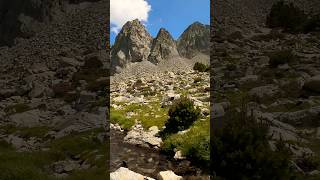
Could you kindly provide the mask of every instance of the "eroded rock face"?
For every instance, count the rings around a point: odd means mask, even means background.
[[[127,22],[123,27],[121,31],[116,38],[115,43],[111,51],[111,59],[112,57],[111,66],[114,70],[117,66],[124,67],[127,63],[132,62],[138,62],[146,60],[148,58],[150,51],[152,39],[151,35],[149,34],[144,26],[138,19],[131,21]]]
[[[210,28],[208,25],[204,25],[198,22],[195,22],[186,29],[178,40],[177,44],[178,50],[180,55],[184,57],[191,58],[198,54],[199,53],[209,54],[210,52]]]
[[[163,28],[161,28],[157,36],[153,41],[152,45],[151,52],[148,59],[149,61],[155,64],[157,64],[161,61],[168,59],[171,56],[177,56],[179,55],[177,49],[175,40],[173,38],[168,31]]]

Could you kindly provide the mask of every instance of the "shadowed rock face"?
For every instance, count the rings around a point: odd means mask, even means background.
[[[152,39],[151,35],[149,34],[143,24],[136,19],[137,20],[130,21],[125,24],[120,32],[117,37],[111,51],[112,61],[112,65],[111,63],[112,68],[115,68],[116,66],[123,67],[129,62],[138,62],[142,61],[147,60],[150,50]]]
[[[36,32],[38,32],[42,26],[40,25],[43,23],[47,23],[53,20],[57,20],[61,21],[64,17],[65,13],[70,10],[70,6],[84,2],[95,2],[101,0],[0,0],[0,47],[5,45],[10,46],[14,45],[15,38],[17,37],[28,38],[34,36]]]
[[[189,58],[195,57],[194,56],[199,53],[209,54],[210,50],[210,43],[208,40],[210,37],[210,27],[206,25],[204,25],[198,22],[195,22],[186,29],[178,40],[177,44],[178,50],[181,56]]]
[[[151,52],[148,59],[149,61],[155,64],[158,64],[159,62],[168,58],[171,56],[177,56],[179,55],[177,49],[175,40],[172,37],[168,31],[163,28],[161,28],[157,36],[153,41],[152,45]]]

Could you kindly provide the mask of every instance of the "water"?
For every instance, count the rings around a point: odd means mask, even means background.
[[[160,171],[171,170],[177,174],[186,177],[184,178],[194,176],[198,174],[202,174],[201,170],[197,168],[191,166],[189,161],[183,161],[177,162],[165,155],[156,150],[148,148],[138,147],[134,145],[128,144],[123,142],[124,134],[117,131],[111,130],[110,135],[110,171],[112,172],[118,169],[118,168],[127,166],[131,170],[138,173],[150,177],[155,178]],[[200,177],[194,179],[208,179],[207,176],[202,176]]]

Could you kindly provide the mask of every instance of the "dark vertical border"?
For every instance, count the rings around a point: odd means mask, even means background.
[[[107,62],[108,66],[107,75],[108,79],[107,80],[108,87],[106,89],[106,98],[107,102],[106,117],[106,126],[105,128],[107,132],[106,144],[107,148],[107,153],[106,158],[107,156],[106,169],[106,179],[109,180],[110,178],[110,117],[109,119],[110,115],[110,63],[111,60],[110,55],[110,1],[108,1],[107,5],[106,3],[108,13],[108,17],[106,17],[105,24],[106,25],[105,32],[105,45],[107,57]]]

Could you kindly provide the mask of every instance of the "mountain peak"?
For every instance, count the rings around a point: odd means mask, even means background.
[[[158,64],[159,62],[169,58],[171,56],[178,55],[178,53],[175,40],[173,38],[169,32],[166,29],[162,28],[161,28],[158,33],[156,38],[153,41],[152,45],[151,52],[148,59],[149,61],[155,64]]]
[[[180,55],[184,57],[191,58],[198,54],[198,53],[209,54],[210,50],[210,40],[209,42],[210,36],[210,27],[201,23],[197,21],[196,21],[187,28],[182,34],[179,38],[177,44],[178,50]]]
[[[128,22],[122,27],[122,29],[116,38],[114,46],[112,47],[111,54],[112,59],[111,64],[113,70],[117,67],[115,66],[123,67],[129,62],[138,62],[142,61],[147,60],[149,54],[152,41],[152,37],[146,29],[144,25],[137,19]]]

